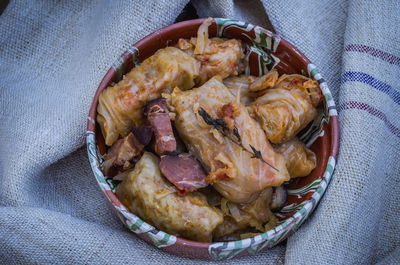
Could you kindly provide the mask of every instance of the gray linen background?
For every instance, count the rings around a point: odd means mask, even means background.
[[[0,263],[9,264],[52,263],[87,264],[136,263],[168,264],[201,262],[174,256],[155,249],[138,239],[122,225],[110,210],[91,172],[84,145],[86,119],[92,98],[101,79],[115,59],[131,44],[153,31],[174,22],[188,1],[49,1],[12,1],[0,17],[0,256]],[[316,65],[327,80],[338,107],[341,133],[340,150],[336,171],[329,187],[317,210],[288,241],[272,249],[253,256],[221,263],[283,264],[400,264],[400,224],[399,220],[400,186],[400,1],[340,1],[336,0],[282,1],[202,1],[192,1],[200,17],[208,16],[236,18],[265,26],[267,13],[277,33],[294,44]]]

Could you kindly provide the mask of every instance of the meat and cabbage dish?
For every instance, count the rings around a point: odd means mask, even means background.
[[[286,195],[285,184],[292,179],[307,176],[316,166],[317,156],[297,138],[297,134],[315,119],[321,110],[322,94],[317,82],[303,75],[280,75],[274,68],[262,76],[245,75],[246,60],[241,40],[209,37],[207,32],[212,19],[207,19],[199,28],[197,38],[181,39],[173,46],[159,50],[125,75],[121,81],[106,88],[100,95],[97,110],[97,120],[108,148],[103,158],[102,169],[105,176],[117,182],[116,195],[129,210],[150,224],[168,233],[188,239],[204,242],[236,240],[251,237],[277,226],[277,218],[274,213],[285,205]]]

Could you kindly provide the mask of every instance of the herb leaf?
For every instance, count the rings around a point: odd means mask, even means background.
[[[249,145],[253,152],[255,157],[257,157],[261,156],[261,152],[256,149],[256,148],[251,145]]]
[[[260,159],[262,161],[267,164],[274,169],[279,172],[279,170],[263,159],[261,152],[251,145],[249,143],[249,145],[253,152],[253,157],[256,158]]]
[[[208,113],[202,108],[198,111],[198,112],[201,117],[202,115],[203,120],[209,125],[213,126],[214,125],[214,121]]]
[[[263,159],[261,152],[251,145],[249,144],[251,151],[244,147],[238,130],[236,126],[233,127],[235,128],[231,131],[229,127],[228,128],[224,120],[220,119],[214,119],[202,108],[198,111],[198,113],[208,125],[212,126],[217,130],[224,136],[226,137],[235,144],[239,146],[245,151],[251,154],[252,154],[252,158],[256,158],[268,165],[274,169],[279,172],[279,170]],[[235,136],[236,140],[232,138],[227,134],[230,132]]]
[[[233,133],[233,135],[237,138],[238,142],[240,142],[241,144],[242,140],[241,142],[241,137],[238,130],[236,126],[234,126]]]

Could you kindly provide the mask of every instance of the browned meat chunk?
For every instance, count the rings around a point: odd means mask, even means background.
[[[154,150],[158,155],[162,155],[170,153],[175,151],[177,146],[172,127],[170,118],[168,113],[166,113],[167,108],[165,99],[159,98],[149,102],[146,106],[144,112],[147,117],[147,121],[152,128],[154,133]]]
[[[105,156],[105,160],[103,164],[104,170],[105,175],[109,177],[113,177],[133,167],[136,161],[139,157],[144,149],[144,145],[137,139],[133,133],[130,134],[114,143]]]
[[[158,155],[162,155],[170,153],[176,150],[176,141],[174,136],[170,119],[169,115],[166,113],[150,113],[147,118],[150,124],[153,128],[155,138],[154,145],[154,150]]]
[[[142,145],[147,146],[151,141],[153,134],[153,130],[151,126],[140,126],[138,127],[134,127],[132,130],[133,133],[137,139]]]
[[[201,165],[194,156],[186,154],[181,154],[177,156],[171,155],[166,155],[161,157],[160,168],[161,171],[164,176],[179,189],[180,195],[184,195],[188,192],[192,192],[200,188],[207,186],[205,179],[206,175]]]
[[[163,98],[158,98],[153,100],[152,100],[147,103],[144,110],[144,114],[147,115],[150,113],[166,113],[167,109],[166,100]]]

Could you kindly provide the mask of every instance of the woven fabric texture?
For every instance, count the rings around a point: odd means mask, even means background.
[[[52,1],[38,0],[34,1],[11,1],[0,18],[0,264],[152,264],[201,263],[205,262],[170,255],[144,243],[125,228],[110,209],[91,172],[84,143],[87,116],[91,100],[100,81],[110,66],[127,47],[153,31],[173,23],[189,0],[165,1]],[[266,27],[270,20],[277,33],[298,47],[319,69],[328,82],[338,107],[341,134],[339,155],[335,173],[326,193],[317,209],[292,237],[274,248],[252,256],[219,263],[234,264],[400,264],[400,258],[400,117],[400,2],[395,0],[371,1],[352,0],[300,1],[192,0],[199,17],[222,17],[235,18]]]

